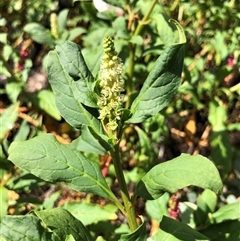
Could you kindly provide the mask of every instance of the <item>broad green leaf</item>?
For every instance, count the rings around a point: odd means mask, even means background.
[[[230,142],[228,133],[225,129],[224,131],[221,131],[217,132],[213,131],[210,136],[211,156],[211,158],[214,163],[219,170],[220,173],[223,178],[226,178],[232,170],[233,154],[232,146]]]
[[[220,208],[214,213],[213,213],[211,217],[213,221],[211,222],[216,223],[220,223],[224,221],[233,220],[240,220],[240,202],[235,202],[237,203],[233,203],[225,205]]]
[[[222,177],[225,178],[228,176],[232,168],[232,165],[233,153],[227,130],[226,121],[228,117],[227,114],[227,109],[222,105],[216,101],[212,100],[209,105],[209,110],[208,119],[211,124],[212,128],[212,132],[210,136],[211,154],[211,158],[219,170]]]
[[[87,65],[88,65],[89,69],[94,76],[96,76],[98,75],[101,62],[101,59],[103,55],[103,49],[101,45],[98,45],[98,47],[91,49],[86,48],[82,50],[82,52],[86,61]]]
[[[99,166],[95,163],[88,160],[78,151],[73,150],[66,145],[60,144],[52,134],[43,134],[30,140],[22,142],[13,142],[9,149],[9,160],[22,169],[28,171],[46,181],[55,182],[64,181],[72,188],[80,191],[94,193],[109,199],[113,199],[113,195],[101,173]]]
[[[217,224],[213,224],[211,225],[207,228],[201,231],[203,235],[207,236],[212,241],[239,241],[240,239],[240,234],[239,230],[240,224],[240,220],[236,220],[232,221],[225,221]]]
[[[39,108],[43,110],[48,114],[57,120],[60,120],[61,118],[61,116],[57,108],[56,109],[55,97],[53,92],[49,90],[42,90],[37,93],[37,97],[39,101]]]
[[[163,218],[160,224],[161,229],[160,230],[156,236],[156,241],[202,241],[206,241],[210,240],[210,239],[198,232],[193,229],[186,224],[175,220],[165,216],[163,216]]]
[[[196,204],[189,201],[184,201],[186,202],[180,202],[180,206],[179,204],[180,210],[180,214],[181,222],[188,224],[190,227],[195,228],[196,228],[196,224],[194,219],[193,214],[197,209],[197,205]]]
[[[84,33],[86,33],[86,29],[81,27],[77,27],[72,29],[69,31],[69,33],[68,40],[71,41],[72,41],[78,36]]]
[[[74,79],[68,74],[66,68],[61,64],[60,57],[56,50],[49,52],[48,59],[48,75],[50,83],[54,92],[56,96],[56,104],[61,114],[68,123],[74,127],[78,129],[83,125],[91,126],[93,130],[97,133],[101,132],[101,128],[100,121],[95,118],[87,109],[83,104],[79,102],[76,96],[76,90],[73,86]]]
[[[185,37],[181,28],[180,25],[176,25],[179,30],[179,35],[181,40],[179,44],[175,44],[167,47],[156,61],[155,65],[149,74],[142,87],[139,94],[132,104],[131,109],[132,116],[128,122],[133,123],[139,123],[145,120],[149,117],[152,116],[164,108],[170,101],[177,91],[180,84],[181,78],[181,74],[183,66],[184,52]]]
[[[58,191],[57,191],[52,194],[46,199],[44,201],[42,205],[43,209],[48,209],[52,208],[56,206],[56,202],[58,201],[60,196],[61,196],[61,190],[60,190]]]
[[[46,231],[41,225],[41,224],[40,220],[36,217],[32,216],[5,216],[0,223],[0,240],[2,238],[8,241],[18,241],[22,240],[27,241],[45,241],[54,240],[52,239],[52,235],[51,233]]]
[[[154,15],[152,17],[156,24],[156,29],[157,27],[158,34],[163,42],[165,46],[167,46],[177,42],[178,40],[178,34],[176,30],[172,24],[168,21],[168,17],[163,13],[158,13]]]
[[[80,221],[73,216],[67,210],[60,208],[57,208],[53,209],[40,211],[36,211],[34,212],[37,216],[37,217],[41,219],[45,226],[53,232],[59,239],[60,240],[65,240],[66,236],[71,234],[74,238],[75,240],[82,241],[91,241],[93,240],[89,232],[84,226],[81,221]]]
[[[103,155],[112,148],[111,147],[103,138],[106,136],[102,136],[96,135],[91,128],[87,127],[83,127],[81,130],[81,134],[78,138],[71,142],[70,146],[78,151],[95,153],[101,155]]]
[[[155,153],[150,139],[148,135],[142,129],[137,126],[136,125],[135,129],[138,135],[139,141],[139,149],[140,153],[139,158],[140,161],[139,166],[144,166],[144,169],[146,173],[151,167],[153,167],[156,156],[156,153]]]
[[[129,43],[130,42],[134,44],[142,46],[144,42],[143,38],[142,37],[138,35],[139,36],[134,36],[130,39]]]
[[[55,40],[55,47],[57,45],[61,45],[62,44],[66,41],[67,41],[69,37],[69,33],[66,29],[61,33],[60,38]]]
[[[32,39],[38,43],[43,44],[53,45],[54,43],[54,39],[49,30],[42,25],[38,23],[29,23],[24,26],[24,31],[28,33],[31,37]]]
[[[83,202],[67,202],[69,203],[65,203],[62,207],[68,210],[71,214],[81,221],[85,226],[88,225],[99,222],[99,221],[110,220],[116,220],[117,218],[116,212],[118,211],[117,207],[113,205],[106,205],[102,207],[100,205]]]
[[[56,119],[56,120],[60,120],[61,118],[61,116],[56,106],[55,100],[55,96],[53,92],[49,90],[42,90],[34,94],[32,93],[28,94],[28,98],[32,101],[32,103],[40,109],[44,111],[52,117]]]
[[[40,187],[46,184],[46,182],[39,178],[35,176],[28,172],[23,172],[19,175],[16,175],[18,176],[12,178],[8,183],[9,188],[14,190],[19,191],[17,190],[28,192],[31,190],[35,190]]]
[[[19,102],[18,102],[14,104],[13,104],[7,108],[3,114],[1,114],[0,119],[0,143],[3,140],[8,131],[12,129],[16,120],[17,120],[18,116],[18,112]]]
[[[14,137],[14,141],[20,141],[27,140],[28,136],[29,138],[29,133],[31,129],[30,125],[29,124],[26,120],[23,120],[19,128],[17,133],[16,133]]]
[[[216,132],[218,132],[226,130],[226,128],[227,112],[226,108],[222,105],[219,104],[214,100],[210,102],[209,107],[209,112],[208,119],[212,126],[212,130]]]
[[[194,218],[196,226],[205,224],[207,222],[209,213],[213,213],[217,204],[217,195],[213,192],[207,189],[205,189],[202,194],[198,197],[197,202],[197,210],[194,211]]]
[[[130,234],[126,234],[122,235],[121,236],[119,240],[120,241],[146,241],[147,238],[146,225],[145,223],[142,223],[134,232]]]
[[[60,63],[62,66],[73,80],[71,84],[74,96],[76,100],[85,105],[91,107],[97,107],[96,100],[94,96],[94,91],[93,93],[91,84],[93,83],[94,79],[86,64],[81,52],[80,47],[76,44],[67,40],[64,44],[56,46],[56,51],[59,57]],[[51,79],[50,81],[51,85],[52,85]]]
[[[159,198],[155,200],[147,200],[146,203],[146,210],[149,216],[153,219],[154,219],[159,222],[162,220],[163,215],[168,215],[168,207],[169,197],[169,193],[166,192],[166,193]]]
[[[62,10],[60,13],[59,13],[57,18],[58,24],[58,30],[61,34],[65,29],[66,27],[68,12],[70,11],[67,9]]]
[[[212,162],[206,158],[200,155],[192,156],[188,154],[180,154],[182,155],[171,160],[157,165],[150,170],[142,179],[137,185],[136,194],[144,198],[149,199],[156,199],[160,197],[164,192],[168,192],[173,193],[182,188],[191,185],[199,186],[200,187],[209,189],[217,193],[221,191],[222,187],[222,182],[218,172],[216,168]]]
[[[214,212],[215,209],[217,204],[217,195],[213,192],[207,189],[205,190],[204,190],[202,194],[200,196],[197,201],[197,205],[199,206],[203,205],[207,205],[207,207],[202,207],[204,208],[208,208],[205,210],[209,210],[210,212]]]

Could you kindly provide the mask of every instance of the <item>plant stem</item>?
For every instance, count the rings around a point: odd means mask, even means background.
[[[143,27],[149,19],[151,13],[154,7],[157,2],[157,0],[153,0],[151,3],[151,4],[148,10],[145,15],[141,21],[139,21],[138,25],[133,35],[134,36],[138,36],[142,30]]]
[[[121,194],[126,211],[126,216],[130,229],[132,232],[136,230],[138,226],[136,219],[136,215],[135,213],[133,204],[131,200],[128,192],[126,182],[123,173],[120,155],[119,144],[118,142],[115,146],[113,151],[111,151],[111,155],[112,157],[115,170],[121,193]]]
[[[129,58],[129,66],[127,76],[128,77],[126,85],[127,97],[126,108],[129,108],[131,104],[132,100],[132,95],[134,90],[133,79],[133,75],[135,62],[134,57],[135,57],[136,45],[130,42],[129,45],[129,51],[130,49]],[[143,27],[149,19],[151,13],[154,7],[157,2],[157,0],[153,0],[148,10],[142,20],[138,22],[137,28],[135,30],[133,34],[133,37],[138,36],[142,30],[143,28]]]

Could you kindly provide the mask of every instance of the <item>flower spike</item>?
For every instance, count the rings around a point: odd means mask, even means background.
[[[101,95],[98,101],[99,111],[99,118],[109,130],[114,131],[118,128],[118,120],[120,120],[122,103],[123,103],[124,95],[120,94],[124,91],[124,82],[122,76],[123,69],[123,65],[115,50],[113,40],[109,37],[105,37],[103,46],[104,50],[104,54],[101,61],[100,70],[100,82],[99,84],[101,88]]]

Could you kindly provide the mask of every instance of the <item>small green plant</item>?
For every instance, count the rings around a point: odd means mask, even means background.
[[[132,101],[125,99],[130,95],[125,93],[122,75],[122,63],[115,50],[112,38],[106,37],[103,44],[104,54],[101,60],[99,76],[95,78],[89,70],[78,45],[68,41],[61,45],[57,45],[55,49],[49,53],[47,70],[50,83],[56,97],[56,105],[63,118],[74,128],[81,130],[81,135],[69,145],[60,144],[52,134],[42,134],[27,141],[17,141],[12,143],[9,149],[9,160],[22,169],[29,172],[46,181],[54,183],[59,182],[65,182],[73,189],[101,196],[113,203],[126,218],[130,230],[128,234],[122,234],[119,240],[147,240],[146,224],[143,218],[138,223],[134,206],[137,197],[141,197],[147,200],[157,200],[165,193],[173,193],[186,186],[192,185],[211,190],[216,193],[220,192],[222,188],[222,183],[217,170],[213,163],[201,155],[192,156],[184,154],[170,161],[156,165],[141,178],[136,187],[134,193],[130,196],[122,167],[120,144],[125,129],[128,125],[141,123],[167,106],[170,101],[177,91],[180,84],[184,55],[184,45],[186,41],[184,33],[181,27],[176,21],[171,20],[178,29],[179,37],[178,43],[168,46],[162,53],[149,74],[136,98]],[[0,230],[3,240],[85,240],[93,240],[87,228],[77,219],[64,209],[57,208],[31,212],[32,214],[24,216],[7,216],[2,219]],[[163,240],[169,238],[173,240],[210,240],[202,234],[184,224],[167,217],[163,217],[160,223],[161,228],[152,240]],[[89,159],[83,152],[91,152],[95,154],[109,154],[111,157],[120,191],[120,196],[114,194],[108,185],[100,169],[99,164]],[[123,108],[126,101],[128,108]],[[18,235],[14,231],[17,227]]]
[[[38,43],[43,44],[45,44],[53,48],[56,44],[60,44],[67,40],[73,41],[71,40],[73,40],[79,35],[85,32],[84,28],[80,27],[75,27],[70,30],[68,30],[66,26],[67,24],[67,18],[69,10],[67,9],[63,9],[58,15],[54,12],[50,14],[50,20],[49,18],[50,25],[50,29],[47,28],[41,24],[34,22],[29,23],[24,26],[24,31],[30,35],[32,39]]]

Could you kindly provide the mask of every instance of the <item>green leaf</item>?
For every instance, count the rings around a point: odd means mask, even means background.
[[[94,96],[94,92],[92,90],[91,84],[93,83],[94,79],[85,62],[80,49],[78,45],[67,40],[64,44],[56,46],[56,50],[60,60],[60,63],[62,66],[73,80],[71,84],[72,84],[73,93],[76,100],[82,103],[87,106],[92,107],[97,107],[96,100]],[[52,85],[51,81],[50,82]]]
[[[57,120],[60,120],[61,118],[61,116],[57,108],[56,109],[55,97],[53,92],[49,90],[42,90],[37,93],[37,97],[39,101],[39,108],[43,110],[48,114]]]
[[[209,213],[213,213],[217,204],[217,197],[215,193],[207,189],[198,197],[197,202],[197,210],[194,211],[194,218],[196,226],[202,225],[206,223],[208,221],[208,217]]]
[[[185,36],[180,38],[184,41],[177,44],[172,45],[166,48],[157,60],[153,68],[145,81],[141,90],[139,94],[132,104],[131,109],[132,116],[128,122],[133,123],[139,123],[145,120],[149,117],[152,116],[164,108],[170,101],[177,91],[180,84],[183,65]],[[182,36],[182,31],[181,27],[177,25],[179,29],[180,36]]]
[[[175,220],[165,216],[163,216],[163,218],[160,224],[161,229],[160,230],[156,236],[155,236],[157,241],[163,240],[172,241],[206,241],[210,240],[210,239],[198,232],[193,229],[186,224]]]
[[[136,125],[135,129],[138,135],[140,148],[139,147],[140,153],[139,160],[141,160],[141,163],[140,161],[139,166],[144,166],[145,173],[146,172],[152,167],[153,167],[156,156],[150,139],[146,133],[142,129],[137,126]]]
[[[78,36],[84,33],[86,33],[86,29],[81,27],[78,27],[71,29],[69,32],[68,40],[72,41]]]
[[[76,190],[87,192],[94,193],[109,199],[113,199],[113,195],[101,173],[99,166],[95,163],[88,160],[78,151],[73,150],[66,145],[60,144],[52,134],[43,134],[30,140],[22,142],[13,142],[9,149],[9,160],[22,169],[28,171],[46,181],[55,182],[64,181],[71,187]]]
[[[208,119],[212,126],[212,130],[216,132],[218,132],[226,130],[226,126],[227,114],[226,108],[224,106],[213,100],[213,101],[210,102],[209,107],[209,114]]]
[[[44,225],[54,233],[59,239],[60,240],[65,240],[66,236],[71,234],[73,236],[75,240],[82,241],[91,241],[93,240],[89,232],[84,226],[81,221],[80,221],[73,216],[67,210],[60,208],[56,208],[54,209],[39,211],[35,211],[34,213],[43,221]]]
[[[56,206],[56,201],[57,203],[61,195],[61,190],[60,190],[58,191],[57,191],[53,193],[49,196],[47,197],[49,198],[45,199],[42,205],[43,209],[48,209],[52,208]]]
[[[37,217],[31,216],[5,216],[2,220],[0,224],[0,240],[2,238],[8,241],[17,241],[21,240],[28,241],[46,241],[53,240],[52,238],[52,234],[46,231],[41,225],[40,221]]]
[[[212,215],[213,223],[219,223],[230,220],[235,220],[239,219],[240,221],[240,203],[238,202],[234,203],[233,203],[225,205],[220,208],[214,213]]]
[[[1,55],[2,53],[2,57],[5,61],[9,61],[10,57],[11,59],[14,51],[14,48],[10,45],[6,43],[3,47],[2,51]],[[11,83],[17,83],[23,85],[23,83],[19,82],[15,82],[16,80],[9,78],[7,83],[6,87]],[[4,72],[0,73],[3,74],[3,73]],[[2,69],[1,70],[2,72]]]
[[[91,49],[87,48],[83,49],[82,52],[86,61],[87,65],[88,65],[89,69],[94,76],[96,76],[98,75],[101,62],[101,59],[103,55],[103,49],[101,45],[100,44],[95,48]]]
[[[87,127],[83,127],[81,130],[81,134],[78,138],[71,142],[70,146],[75,149],[82,152],[88,152],[95,153],[101,155],[103,155],[112,148],[107,142],[105,139],[108,137],[101,135],[102,136],[97,135],[94,132],[91,128]]]
[[[116,212],[118,211],[117,207],[113,205],[109,204],[102,207],[100,205],[83,202],[68,202],[70,203],[65,203],[62,207],[66,209],[86,226],[100,221],[109,220],[116,220],[117,218]]]
[[[227,126],[227,130],[230,131],[236,131],[234,130],[239,131],[240,131],[240,123],[229,123]]]
[[[228,117],[227,114],[227,109],[220,103],[214,100],[212,100],[209,105],[209,112],[208,119],[211,124],[212,128],[212,132],[210,136],[211,154],[211,158],[219,170],[221,175],[223,178],[227,178],[232,168],[233,151],[232,148],[227,130],[226,122]]]
[[[18,116],[18,112],[19,102],[13,104],[6,109],[4,113],[0,116],[0,143],[3,140],[8,131],[12,129],[16,120],[17,120]]]
[[[78,129],[83,125],[91,126],[93,130],[97,133],[102,132],[102,128],[99,120],[96,119],[79,100],[77,96],[76,89],[76,83],[74,88],[73,85],[74,80],[68,73],[65,67],[60,60],[60,57],[56,50],[50,52],[48,56],[48,75],[50,83],[54,92],[56,96],[56,104],[61,114],[69,124]],[[77,71],[74,67],[72,71]],[[67,68],[70,70],[70,67]]]
[[[203,191],[203,192],[198,198],[197,202],[197,206],[199,207],[204,211],[214,212],[215,209],[217,204],[217,197],[215,193],[207,189]]]
[[[134,232],[130,234],[126,234],[122,235],[121,236],[119,240],[120,241],[146,241],[147,237],[146,228],[146,224],[144,223],[142,223]]]
[[[31,93],[27,94],[28,98],[30,99],[32,103],[40,109],[44,111],[52,117],[56,119],[56,120],[60,120],[61,118],[61,116],[56,106],[55,100],[55,96],[53,92],[49,90],[42,90],[36,93]]]
[[[130,39],[129,43],[130,42],[134,44],[142,46],[144,42],[144,41],[142,37],[143,36],[141,36],[137,35],[139,36],[134,36]]]
[[[203,230],[202,229],[202,234],[208,237],[212,241],[240,241],[240,234],[239,230],[240,224],[240,220],[235,220],[233,221],[227,221],[217,224],[210,225],[209,227]]]
[[[220,173],[223,178],[227,178],[227,177],[230,173],[232,169],[233,157],[233,152],[231,143],[229,139],[229,135],[227,131],[225,130],[226,131],[221,131],[217,132],[213,131],[210,136],[211,156],[211,158],[214,163],[219,170]]]
[[[153,20],[155,21],[158,33],[158,34],[166,47],[167,46],[177,42],[178,40],[178,35],[176,29],[169,23],[167,15],[162,13],[158,13],[152,16]]]
[[[17,102],[17,99],[19,95],[23,90],[24,84],[21,82],[11,82],[9,83],[5,86],[7,95],[8,95],[8,97],[13,103]]]
[[[24,26],[24,31],[28,33],[31,37],[32,39],[38,43],[42,44],[53,45],[54,43],[54,39],[51,34],[49,30],[42,25],[38,23],[29,23]]]
[[[31,190],[35,190],[40,187],[46,184],[44,181],[39,178],[35,176],[30,173],[24,172],[22,172],[22,173],[11,179],[8,183],[9,188],[14,190],[16,191],[20,190],[21,191],[29,192]]]
[[[63,10],[59,13],[57,18],[58,22],[58,31],[61,33],[65,30],[67,21],[67,17],[68,15],[69,9],[65,9]]]
[[[169,192],[168,194],[167,192],[159,198],[155,200],[147,200],[146,203],[146,210],[149,216],[153,219],[154,219],[159,222],[162,220],[163,215],[168,215],[169,212],[168,211],[169,194]]]
[[[219,192],[222,188],[222,182],[218,172],[216,168],[213,163],[206,158],[200,155],[192,156],[188,154],[180,154],[182,155],[169,161],[157,165],[150,170],[142,179],[137,185],[136,194],[144,198],[149,199],[156,199],[160,197],[164,192],[168,192],[173,193],[182,188],[191,185],[199,186],[205,189],[209,189],[215,192]]]

